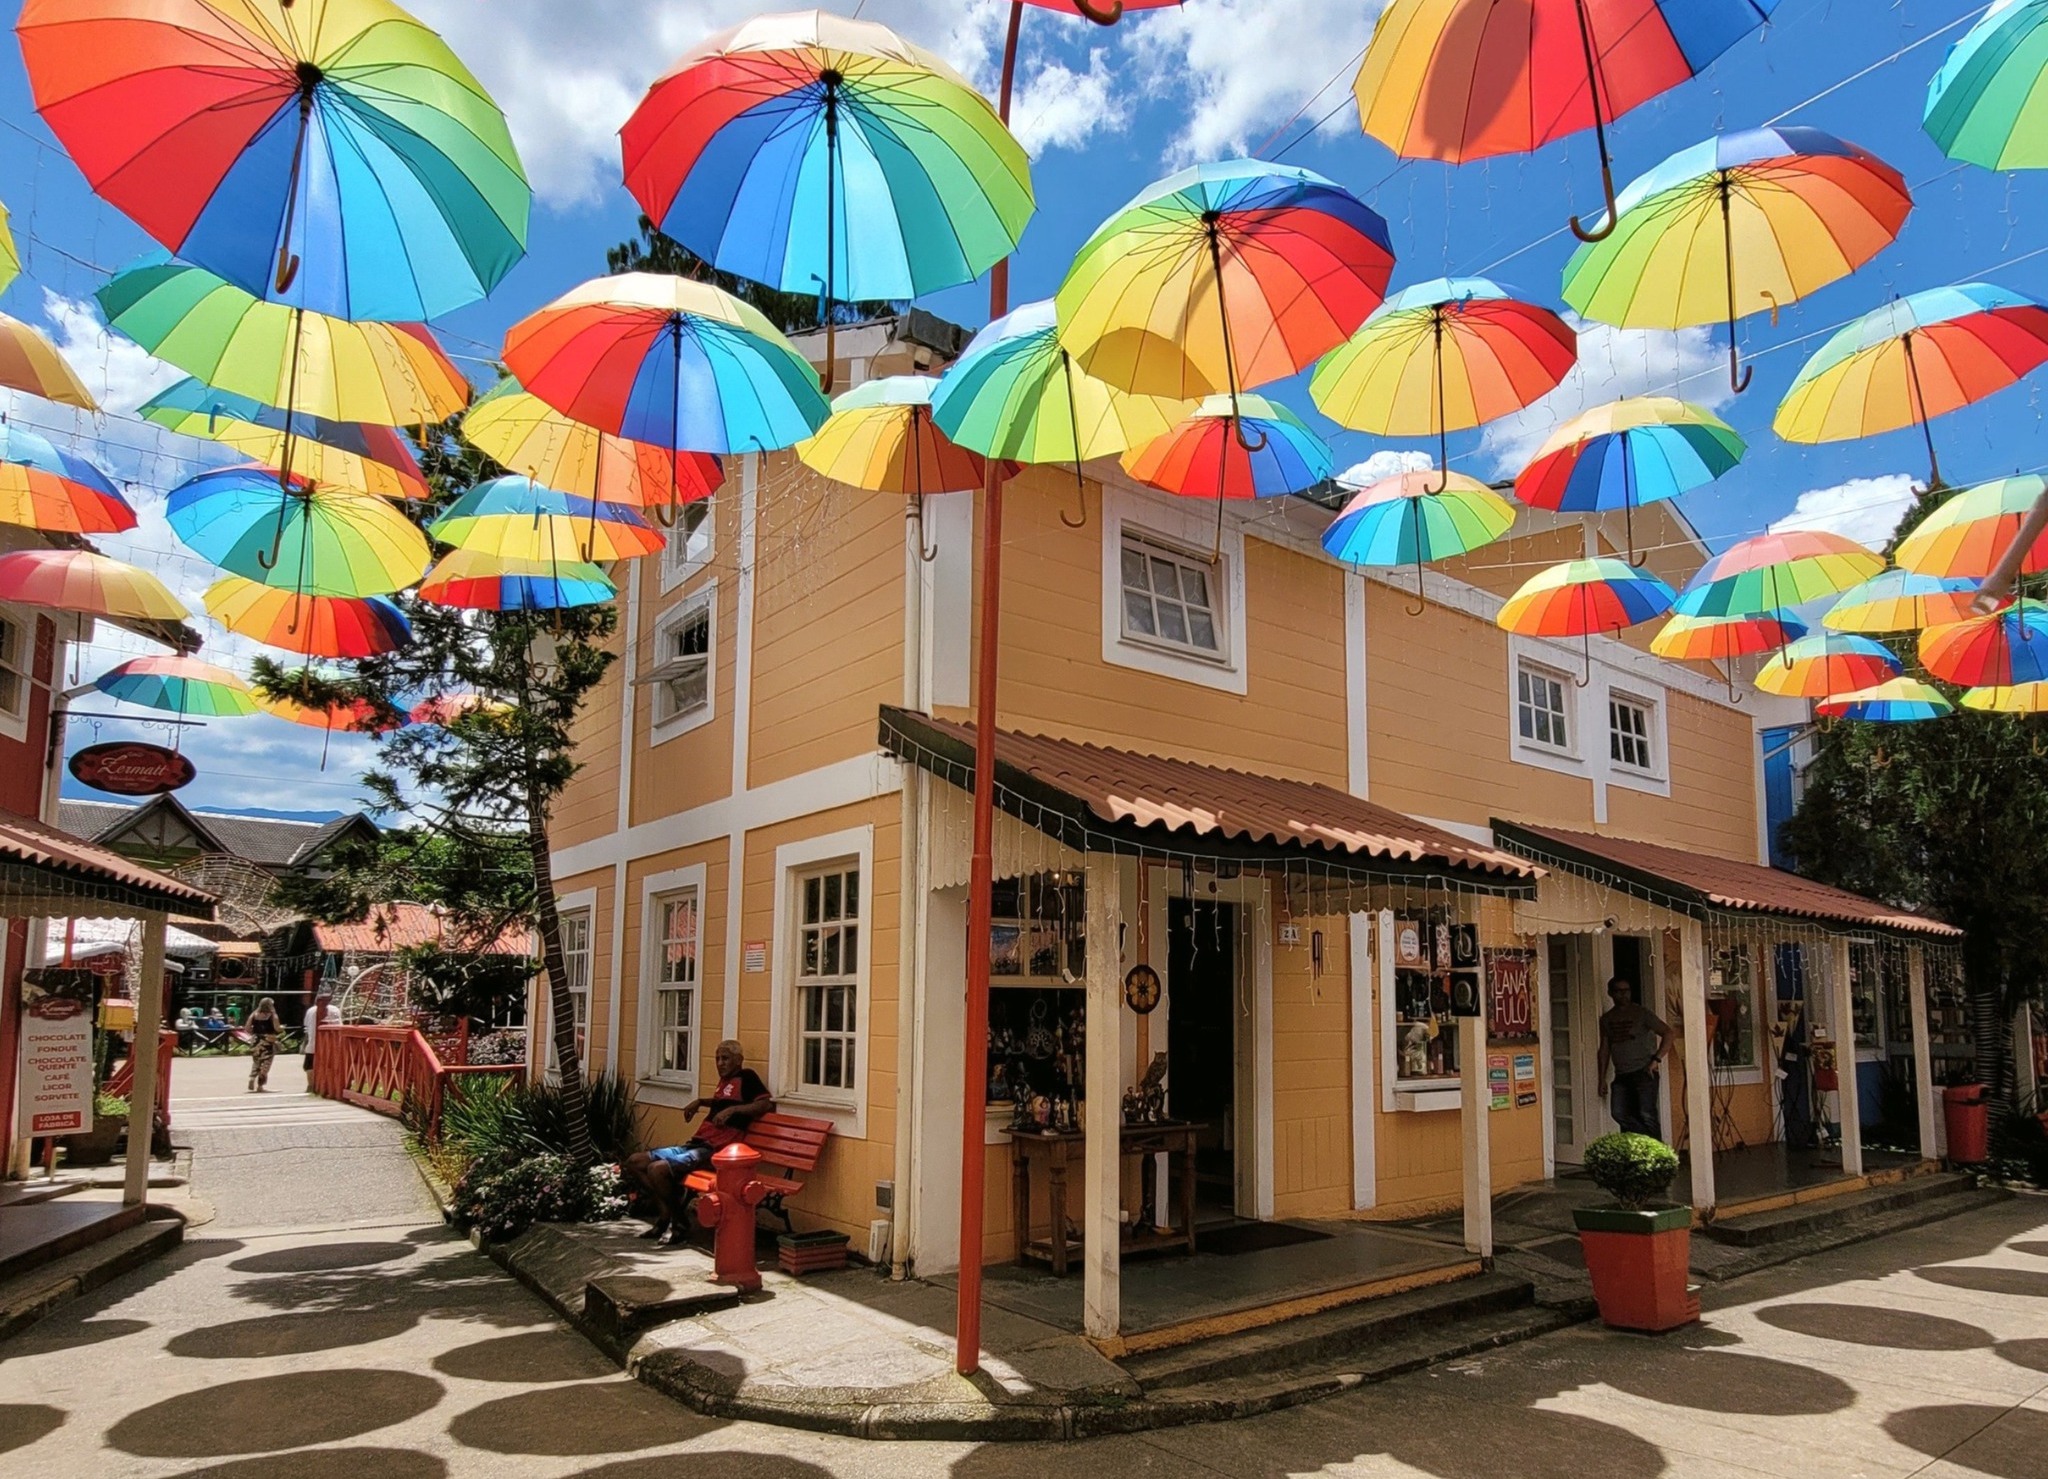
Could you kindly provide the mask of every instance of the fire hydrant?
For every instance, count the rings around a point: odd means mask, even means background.
[[[760,1154],[742,1142],[722,1148],[711,1157],[716,1188],[699,1196],[695,1209],[701,1224],[714,1229],[714,1270],[710,1281],[749,1292],[761,1289],[762,1281],[755,1258],[755,1209],[773,1188],[756,1176]]]

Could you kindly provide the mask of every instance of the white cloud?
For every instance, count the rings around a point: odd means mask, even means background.
[[[1836,486],[1801,493],[1791,512],[1768,526],[1773,534],[1796,530],[1822,530],[1839,534],[1877,551],[1888,543],[1902,516],[1912,507],[1917,497],[1918,485],[1913,476],[1901,473],[1854,479]]]
[[[1130,125],[1130,91],[1120,88],[1101,48],[1090,51],[1086,71],[1077,72],[1060,62],[1050,61],[1037,70],[1013,97],[1012,126],[1017,138],[1034,158],[1049,149],[1078,148],[1106,133],[1121,132]]]
[[[70,298],[45,287],[42,310],[56,346],[103,408],[119,414],[131,413],[148,398],[184,376],[184,372],[154,358],[133,341],[109,332],[96,306],[86,300]]]
[[[1335,481],[1346,488],[1362,489],[1378,482],[1404,473],[1430,470],[1435,464],[1433,456],[1427,452],[1413,451],[1382,450],[1374,453],[1364,460],[1336,474]]]

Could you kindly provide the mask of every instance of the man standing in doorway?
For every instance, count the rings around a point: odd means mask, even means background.
[[[1671,1028],[1639,1002],[1632,982],[1617,976],[1606,987],[1613,1005],[1598,1021],[1598,1092],[1609,1096],[1610,1111],[1620,1130],[1662,1138],[1658,1102],[1658,1067],[1668,1052]]]

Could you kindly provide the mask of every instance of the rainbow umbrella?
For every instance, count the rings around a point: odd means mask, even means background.
[[[21,265],[19,254],[10,229],[8,212],[4,204],[0,204],[0,292],[4,290],[19,274]]]
[[[484,481],[467,490],[428,526],[436,541],[487,556],[508,559],[589,563],[634,558],[663,548],[663,537],[632,508],[556,492],[523,477],[509,475]]]
[[[2005,686],[2048,680],[2048,607],[2035,600],[2022,600],[1996,613],[1924,629],[1918,637],[1918,654],[1922,665],[1931,676],[1962,687]]]
[[[1721,136],[1681,151],[1621,191],[1611,233],[1579,247],[1566,266],[1562,296],[1583,316],[1618,327],[1672,329],[1725,322],[1728,328],[1731,384],[1739,393],[1750,381],[1740,364],[1735,325],[1744,315],[1777,310],[1854,271],[1897,237],[1912,204],[1904,178],[1872,153],[1816,129],[1781,126]]]
[[[1716,662],[1778,650],[1806,635],[1808,628],[1792,612],[1782,610],[1774,614],[1725,617],[1691,617],[1673,614],[1649,645],[1654,655],[1677,661]]]
[[[1670,587],[1655,576],[1639,571],[1623,560],[1604,557],[1560,562],[1531,577],[1505,602],[1494,620],[1502,630],[1523,636],[1556,638],[1581,637],[1587,673],[1580,686],[1591,681],[1590,636],[1596,632],[1616,632],[1670,611],[1675,596]]]
[[[1945,63],[1929,84],[1923,115],[1923,127],[1948,157],[1994,170],[2048,167],[2048,0],[1998,0],[1951,49]]]
[[[1939,689],[1923,681],[1908,677],[1895,677],[1877,685],[1820,699],[1815,708],[1822,716],[1872,722],[1916,722],[1938,718],[1952,712],[1953,707]]]
[[[0,523],[55,533],[82,534],[122,532],[136,527],[136,514],[103,472],[85,458],[60,449],[44,437],[19,424],[0,420]]]
[[[185,715],[209,717],[241,717],[257,712],[257,703],[248,684],[233,672],[188,656],[139,657],[122,663],[94,680],[95,689],[119,701]]]
[[[1513,506],[1485,485],[1463,474],[1419,471],[1380,480],[1355,493],[1322,536],[1323,548],[1335,558],[1354,565],[1388,567],[1412,563],[1416,566],[1418,603],[1409,613],[1418,616],[1423,609],[1422,566],[1429,561],[1458,557],[1502,537],[1516,518]]]
[[[1883,571],[1843,593],[1822,617],[1822,625],[1832,630],[1867,634],[1901,632],[1968,619],[1976,586],[1971,580],[1926,576],[1901,569]]]
[[[1967,489],[1949,497],[1899,542],[1894,556],[1900,568],[1920,575],[1977,581],[1986,578],[2018,535],[2029,511],[2048,488],[2048,482],[2039,476],[2027,475],[1996,480]],[[2020,574],[2034,574],[2048,569],[2048,535],[2041,536],[2025,551]]]
[[[2048,360],[2048,309],[2015,293],[1986,284],[1971,283],[1912,294],[1872,312],[1833,335],[1803,366],[1774,417],[1774,428],[1785,440],[1813,443],[1852,439],[1915,425],[1922,430],[1930,463],[1931,486],[1942,486],[1930,421],[2010,386]]]
[[[384,711],[362,699],[345,699],[326,704],[316,704],[302,697],[259,695],[256,702],[263,712],[291,723],[324,731],[320,768],[324,770],[333,733],[338,732],[372,735],[398,728],[404,723],[404,715]]]
[[[231,573],[273,587],[316,596],[371,596],[400,590],[416,581],[429,563],[429,548],[416,527],[388,501],[352,491],[294,481],[281,486],[275,471],[250,465],[202,473],[171,489],[165,512],[173,533],[195,553]]]
[[[555,491],[643,508],[691,503],[709,496],[721,486],[725,474],[719,458],[707,452],[681,452],[611,436],[563,416],[508,377],[477,400],[463,417],[462,436],[502,466]]]
[[[621,130],[625,184],[656,225],[720,269],[793,293],[823,292],[828,387],[833,359],[831,304],[840,299],[907,299],[970,281],[1013,252],[1034,209],[1028,158],[985,99],[951,65],[878,24],[809,10],[756,17],[706,39],[654,84]]]
[[[1900,674],[1900,662],[1890,650],[1871,638],[1823,631],[1790,643],[1760,669],[1754,682],[1761,691],[1781,697],[1816,698],[1873,686]]]
[[[1237,397],[1213,396],[1202,401],[1188,417],[1159,437],[1122,455],[1122,466],[1130,476],[1153,487],[1181,496],[1218,499],[1248,499],[1304,491],[1328,479],[1334,467],[1328,446],[1285,405],[1248,392]]]
[[[500,700],[490,699],[475,691],[434,695],[419,702],[406,711],[409,723],[447,727],[469,714],[496,714],[512,712],[512,706]]]
[[[1192,168],[1148,187],[1095,231],[1077,255],[1055,298],[1061,342],[1086,372],[1123,391],[1183,401],[1239,391],[1295,374],[1344,341],[1382,301],[1394,260],[1385,222],[1346,190],[1309,170],[1241,160]]]
[[[181,621],[190,613],[157,577],[144,570],[85,549],[29,549],[0,554],[0,601],[111,618],[153,621]]]
[[[418,592],[425,601],[456,608],[495,611],[528,611],[561,609],[603,603],[614,598],[617,588],[598,566],[590,563],[503,559],[457,548],[443,557],[424,578]]]
[[[807,466],[830,479],[853,487],[910,496],[921,552],[926,559],[936,558],[936,549],[925,549],[923,529],[923,502],[928,494],[968,491],[982,486],[988,472],[985,458],[950,441],[935,424],[931,403],[939,381],[929,376],[907,375],[873,379],[834,399],[832,413],[818,433],[796,446],[798,458]]]
[[[1961,706],[1977,711],[2018,715],[2048,714],[2048,680],[2020,684],[1970,688],[1961,695]]]
[[[1185,0],[1099,0],[1099,4],[1093,0],[1021,0],[1025,4],[1061,12],[1079,15],[1100,25],[1114,25],[1127,10],[1144,10],[1182,5]]]
[[[411,644],[411,626],[395,603],[381,596],[356,597],[320,596],[271,586],[228,574],[209,586],[201,600],[207,614],[228,630],[268,645],[311,656],[358,659],[389,653]]]
[[[501,111],[435,33],[385,0],[26,0],[16,26],[37,108],[94,188],[168,248],[253,293],[347,319],[430,319],[483,297],[524,253],[531,195]]]
[[[1632,517],[1634,507],[1679,496],[1708,484],[1738,464],[1746,449],[1744,441],[1726,423],[1700,407],[1669,397],[1641,396],[1594,407],[1557,428],[1514,481],[1516,498],[1529,506],[1567,513],[1597,513],[1619,508],[1626,512],[1630,563],[1634,561]]]
[[[53,344],[40,331],[5,314],[0,314],[0,388],[16,390],[88,411],[98,411],[98,404]]]
[[[1878,573],[1885,566],[1881,557],[1845,537],[1821,530],[1794,530],[1744,539],[1709,561],[1696,572],[1675,605],[1678,613],[1690,616],[1737,616],[1772,612],[1837,594]]]
[[[390,498],[423,499],[432,496],[410,441],[393,427],[372,424],[331,422],[303,414],[294,416],[245,397],[222,392],[188,376],[143,403],[136,413],[145,419],[179,433],[220,443],[265,466],[282,466],[287,458],[291,475],[302,480]]]
[[[1696,75],[1729,47],[1769,19],[1780,0],[1632,0],[1625,4],[1588,3],[1584,0],[1528,0],[1508,6],[1493,0],[1396,0],[1383,10],[1354,85],[1363,129],[1402,156],[1454,163],[1534,150],[1591,126],[1596,132],[1609,222],[1618,214],[1605,128],[1620,115]],[[1571,225],[1583,240],[1593,235],[1574,217]]]
[[[1438,279],[1411,286],[1387,299],[1349,340],[1319,361],[1309,386],[1317,407],[1342,426],[1386,436],[1436,436],[1439,467],[1448,467],[1447,432],[1469,429],[1522,409],[1554,388],[1575,363],[1577,334],[1550,310],[1512,299],[1490,280],[1475,277]]]

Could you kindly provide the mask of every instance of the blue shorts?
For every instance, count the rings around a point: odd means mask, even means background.
[[[652,1159],[668,1163],[678,1171],[685,1173],[710,1164],[713,1153],[713,1148],[699,1141],[693,1141],[685,1145],[658,1148],[649,1152]]]

